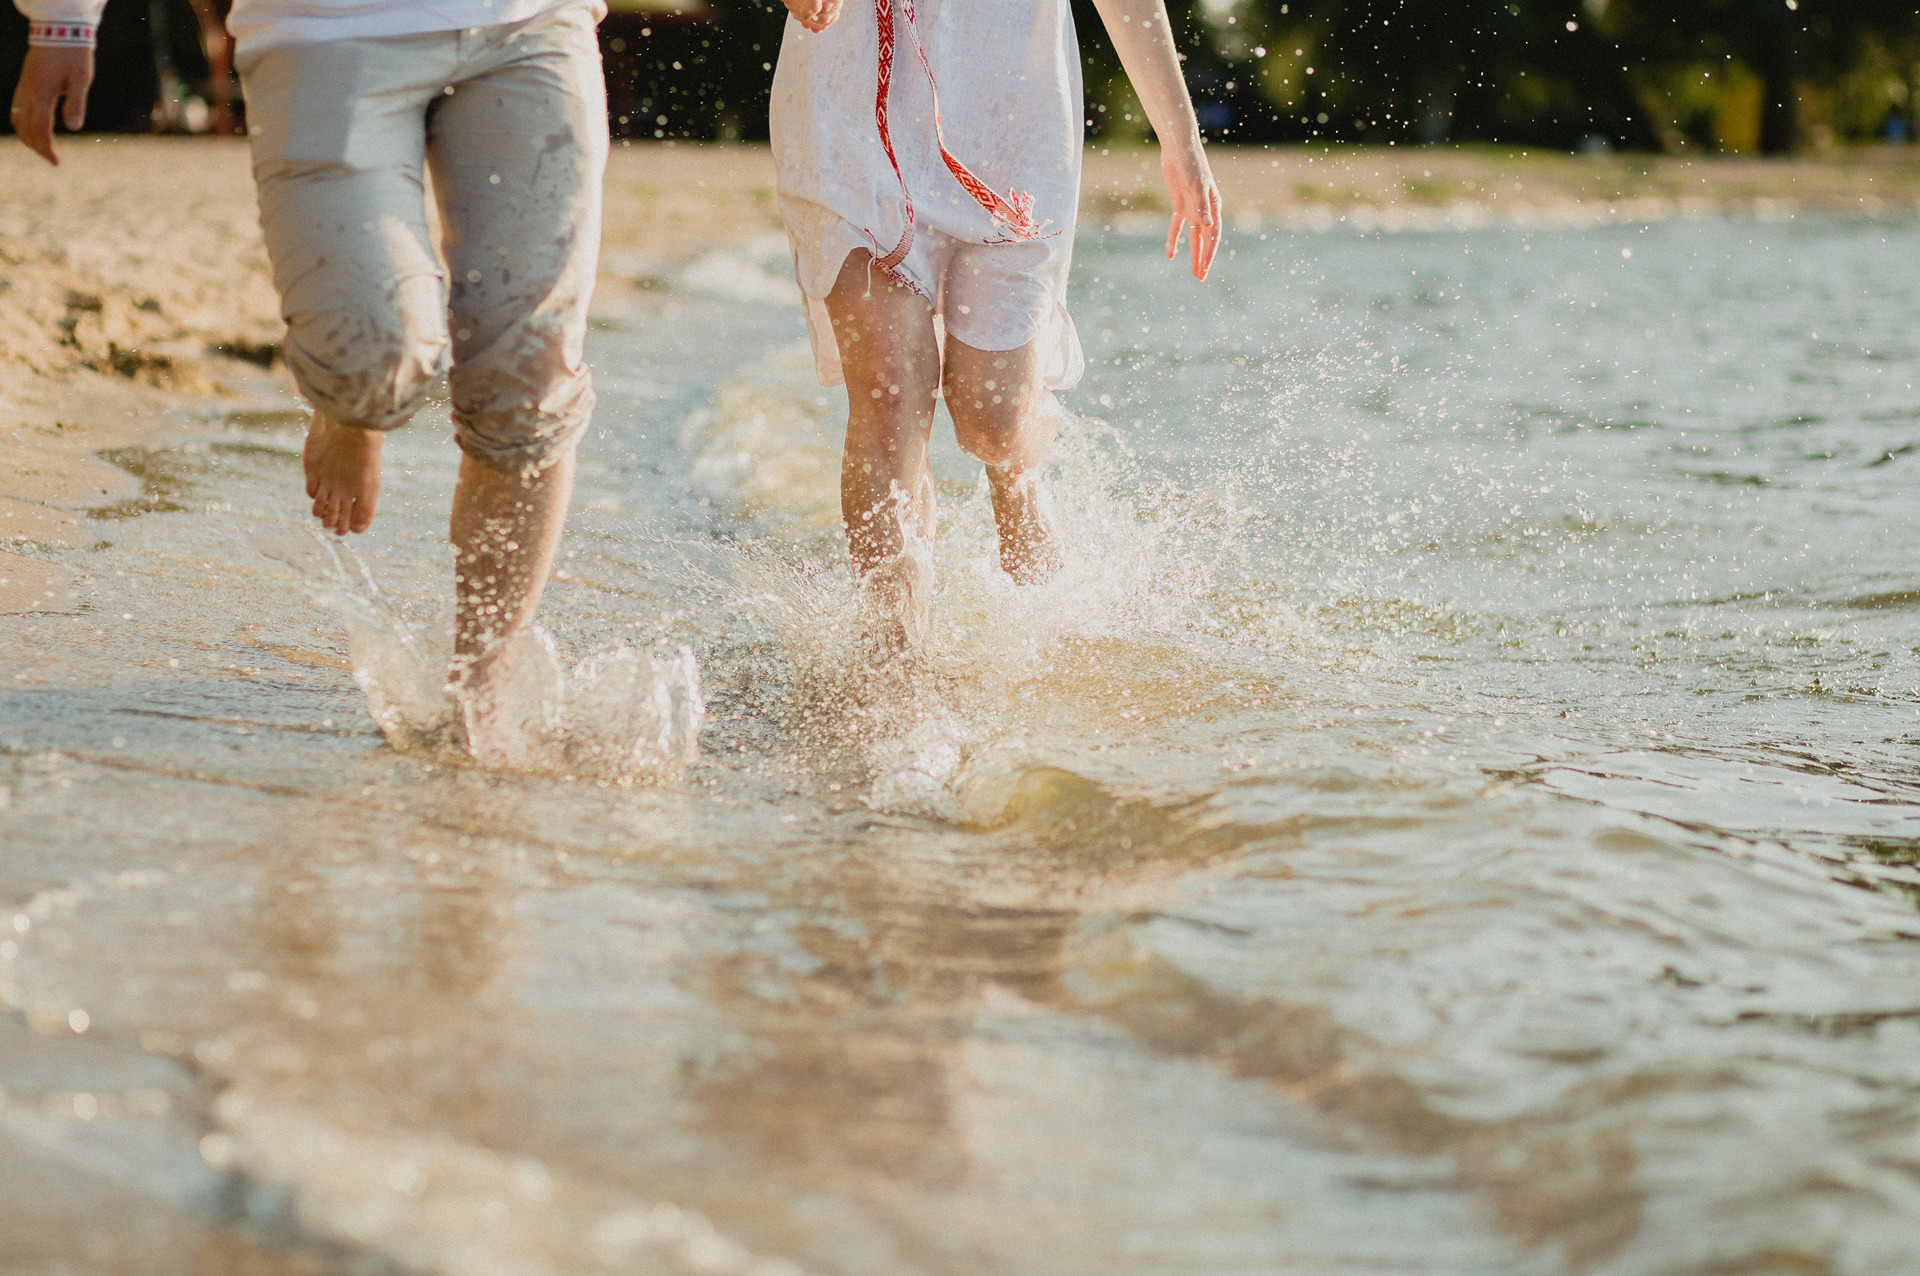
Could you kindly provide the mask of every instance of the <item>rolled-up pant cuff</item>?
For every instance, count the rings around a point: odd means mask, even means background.
[[[539,472],[572,452],[589,425],[596,400],[590,384],[583,384],[564,411],[544,415],[454,412],[456,440],[465,454],[497,470],[519,473]]]

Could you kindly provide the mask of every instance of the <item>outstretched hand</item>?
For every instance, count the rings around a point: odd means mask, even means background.
[[[87,97],[94,74],[94,54],[91,48],[33,46],[28,49],[12,100],[10,119],[15,132],[28,147],[54,165],[59,163],[54,147],[53,127],[56,110],[64,97],[65,105],[61,114],[69,131],[78,130],[85,121]]]
[[[1191,226],[1188,236],[1191,274],[1198,280],[1206,278],[1221,238],[1221,200],[1203,150],[1197,138],[1183,143],[1162,145],[1162,170],[1172,209],[1166,247],[1166,257],[1174,259],[1183,226]]]
[[[785,6],[793,17],[808,31],[817,34],[823,31],[839,18],[844,0],[784,0]]]

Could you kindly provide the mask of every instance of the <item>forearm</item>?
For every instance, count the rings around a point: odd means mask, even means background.
[[[1095,0],[1095,4],[1148,120],[1162,142],[1198,141],[1198,127],[1163,0]]]

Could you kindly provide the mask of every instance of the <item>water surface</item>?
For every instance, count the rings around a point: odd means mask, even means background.
[[[295,436],[272,417],[198,424],[201,443],[139,463],[158,494],[76,553],[91,611],[6,620],[2,996],[18,1010],[0,1055],[0,1227],[26,1270],[86,1254],[99,1270],[272,1271],[898,1273],[1903,1273],[1920,1263],[1920,709],[1915,296],[1899,266],[1920,250],[1920,223],[1797,219],[1390,234],[1240,232],[1211,282],[1184,281],[1145,238],[1085,237],[1073,304],[1091,361],[1052,486],[1070,563],[1055,585],[1019,591],[996,571],[978,469],[943,444],[941,586],[925,658],[875,676],[852,657],[835,509],[839,393],[813,387],[775,244],[716,255],[669,292],[601,298],[600,412],[548,621],[563,664],[609,643],[696,656],[706,709],[696,762],[667,784],[491,773],[382,745],[349,672],[341,622],[260,546],[297,526]],[[427,625],[445,588],[444,510],[454,457],[438,418],[395,440],[386,508],[361,551],[395,613]]]

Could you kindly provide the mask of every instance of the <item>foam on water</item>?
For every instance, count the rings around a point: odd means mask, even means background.
[[[529,741],[522,768],[621,783],[673,781],[697,755],[702,705],[697,662],[688,648],[644,653],[626,645],[604,646],[565,668],[552,637],[537,625],[522,634],[501,703]],[[452,628],[447,620],[423,623],[411,618],[379,589],[370,569],[341,541],[310,529],[305,534],[267,533],[255,538],[259,551],[293,569],[311,595],[337,615],[346,631],[354,678],[366,695],[369,712],[394,749],[431,753],[457,753],[465,749],[467,704],[448,683]]]
[[[293,1106],[257,1100],[240,1088],[226,1090],[215,1110],[221,1127],[201,1140],[202,1155],[217,1169],[241,1172],[259,1189],[288,1194],[302,1231],[377,1253],[409,1269],[444,1276],[579,1276],[643,1271],[668,1276],[803,1276],[803,1268],[787,1260],[754,1254],[697,1212],[666,1201],[648,1201],[562,1169],[558,1174],[534,1157],[515,1157],[443,1136],[358,1130],[321,1121]]]

